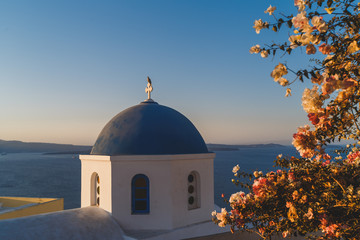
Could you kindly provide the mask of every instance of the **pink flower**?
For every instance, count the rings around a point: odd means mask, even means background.
[[[357,83],[354,79],[350,78],[343,80],[341,83],[342,86],[340,86],[344,89],[346,89],[353,86],[357,85]]]
[[[299,198],[299,194],[297,190],[295,190],[292,195],[293,200],[297,200]]]
[[[319,84],[320,85],[324,79],[324,77],[323,76],[318,74],[316,77],[312,77],[311,80],[311,82],[315,84]]]
[[[230,205],[240,204],[244,204],[246,203],[245,194],[245,193],[241,191],[236,193],[235,193],[231,195],[229,201]]]
[[[221,227],[225,227],[225,226],[227,223],[227,218],[229,215],[225,208],[222,208],[220,213],[216,213],[215,211],[211,214],[216,217],[219,222],[218,221],[218,226]]]
[[[301,30],[309,27],[309,21],[307,17],[305,16],[306,14],[306,12],[302,12],[300,13],[296,16],[292,18],[292,21],[293,25],[295,28],[299,28]]]
[[[319,46],[319,51],[325,55],[327,55],[331,53],[332,51],[333,53],[333,49],[332,46],[328,45],[324,43]]]
[[[304,217],[308,218],[309,220],[313,219],[313,210],[310,208],[309,208],[307,213],[303,215],[305,216]]]
[[[283,238],[286,238],[290,233],[288,230],[286,232],[285,230],[282,234]]]
[[[320,111],[323,104],[323,100],[322,100],[318,91],[318,86],[314,85],[312,89],[310,89],[306,88],[303,93],[302,100],[302,105],[305,112],[310,113],[317,113]]]
[[[277,7],[273,6],[270,5],[264,13],[269,13],[269,15],[272,15],[273,13],[276,9],[276,8]]]
[[[252,46],[249,51],[251,54],[255,53],[256,54],[260,52],[261,50],[260,45],[254,45],[256,46]]]
[[[309,131],[310,128],[307,124],[306,126],[298,128],[298,132],[293,135],[293,139],[292,143],[293,145],[298,151],[302,157],[306,158],[310,158],[314,156],[315,154],[315,149],[317,142],[316,137],[315,139],[315,134],[313,131]]]
[[[304,0],[294,0],[294,5],[298,7],[299,11],[303,11],[305,8],[305,4]]]
[[[316,49],[314,45],[312,44],[310,44],[306,46],[306,52],[308,55],[315,54],[316,53]]]
[[[289,181],[291,182],[295,180],[295,176],[293,172],[289,172],[288,177]]]
[[[257,34],[259,34],[261,29],[263,29],[267,27],[268,25],[268,23],[267,22],[263,22],[260,18],[259,20],[255,20],[253,28],[254,28]]]
[[[311,21],[311,22],[316,29],[320,32],[326,32],[328,28],[328,25],[327,27],[325,20],[324,22],[323,17],[315,16],[314,16]]]
[[[321,225],[324,226],[328,225],[327,215],[326,214],[322,214],[318,217],[320,218]]]
[[[359,162],[360,158],[360,151],[359,151],[352,153],[347,156],[347,162],[351,164]]]
[[[337,88],[338,90],[338,77],[336,76],[331,76],[327,78],[324,81],[322,88],[321,88],[323,95],[327,95],[333,93]]]
[[[356,40],[355,40],[348,46],[348,50],[350,53],[354,53],[360,50],[360,47],[358,45]]]
[[[279,63],[270,74],[273,79],[274,77],[274,81],[276,81],[277,82],[280,78],[288,73],[286,66],[281,63]]]
[[[327,236],[332,237],[337,237],[337,229],[339,229],[339,225],[335,224],[332,224],[330,225],[324,229],[323,228],[323,232],[325,232]]]
[[[326,166],[330,164],[330,160],[326,160],[326,161],[322,163],[322,166]]]
[[[270,183],[267,178],[259,177],[257,180],[256,178],[252,187],[253,191],[255,195],[255,196],[260,197],[264,197],[269,189],[270,185]]]
[[[313,125],[317,125],[320,121],[317,115],[318,114],[313,113],[309,113],[308,116],[309,119]]]

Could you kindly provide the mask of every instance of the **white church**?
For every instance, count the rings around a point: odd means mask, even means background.
[[[148,84],[148,99],[121,112],[108,122],[99,135],[93,147],[90,155],[81,155],[82,177],[81,207],[92,206],[97,206],[107,211],[118,221],[122,228],[132,232],[143,230],[172,230],[208,221],[214,208],[213,162],[215,157],[215,153],[209,153],[206,144],[195,126],[183,115],[175,110],[157,103],[150,98],[151,84]]]
[[[158,104],[149,97],[152,90],[151,80],[149,78],[146,90],[148,99],[121,112],[108,122],[99,135],[89,155],[80,155],[81,165],[81,208],[14,219],[0,221],[0,240],[29,239],[163,239],[186,239],[225,232],[230,230],[217,227],[211,220],[211,213],[214,209],[214,179],[213,162],[216,154],[209,152],[203,138],[193,124],[183,115],[174,109]]]

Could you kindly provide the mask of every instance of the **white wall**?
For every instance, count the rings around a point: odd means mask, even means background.
[[[204,159],[199,159],[176,161],[172,161],[172,173],[174,181],[174,187],[172,190],[173,202],[173,206],[177,206],[173,210],[173,215],[172,213],[174,227],[179,227],[203,221],[211,220],[211,213],[214,207],[214,189],[213,166],[214,155]],[[200,208],[188,210],[188,184],[187,176],[193,171],[198,171],[200,178],[200,187],[199,191],[200,203]]]
[[[105,179],[100,182],[101,192],[101,198],[105,197],[110,199],[102,199],[100,206],[111,213],[119,222],[124,229],[140,230],[151,229],[172,229],[199,222],[207,221],[211,219],[211,213],[214,207],[213,160],[216,154],[212,153],[205,154],[165,155],[145,155],[111,156],[81,155],[80,158],[82,162],[82,207],[87,206],[90,202],[90,181],[91,175],[94,171],[98,173],[101,179]],[[131,214],[131,184],[132,178],[137,174],[144,174],[149,178],[150,186],[150,214]],[[197,171],[200,176],[200,194],[201,204],[199,209],[188,210],[188,194],[187,190],[188,182],[187,177],[193,171]],[[84,182],[84,179],[90,179]]]
[[[81,207],[86,207],[91,205],[90,201],[91,199],[91,175],[95,172],[99,175],[100,181],[100,207],[108,212],[112,212],[111,191],[111,164],[109,156],[98,156],[84,155],[80,155],[81,165]]]
[[[166,162],[146,161],[129,161],[113,162],[113,203],[113,215],[119,222],[122,227],[126,229],[172,229],[171,214],[168,213],[172,209],[171,202],[171,180],[170,163]],[[131,214],[131,179],[137,174],[144,174],[149,178],[150,188],[150,214]]]

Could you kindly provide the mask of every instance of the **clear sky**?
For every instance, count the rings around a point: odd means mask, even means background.
[[[264,12],[270,3],[282,11],[295,10],[292,1],[195,0],[129,1],[58,0],[54,1],[43,0],[25,1],[0,1],[0,139],[92,145],[103,127],[117,113],[146,99],[146,75],[151,77],[154,89],[151,97],[159,103],[176,109],[189,118],[199,130],[207,143],[247,144],[272,142],[290,144],[292,136],[298,126],[307,124],[306,113],[302,110],[300,100],[304,83],[293,88],[293,97],[284,98],[285,89],[274,83],[269,74],[278,62],[277,58],[262,59],[259,55],[249,55],[249,49],[252,45],[268,42],[281,36],[286,40],[289,34],[286,30],[277,35],[268,31],[257,35],[252,27],[255,19],[269,19]],[[305,53],[298,52],[298,56],[287,61],[307,65]]]

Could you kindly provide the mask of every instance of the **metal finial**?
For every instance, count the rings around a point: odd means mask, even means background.
[[[153,90],[151,79],[147,76],[147,82],[148,80],[147,87],[146,86],[145,91],[148,95],[148,100],[152,99],[151,98],[151,93]]]

